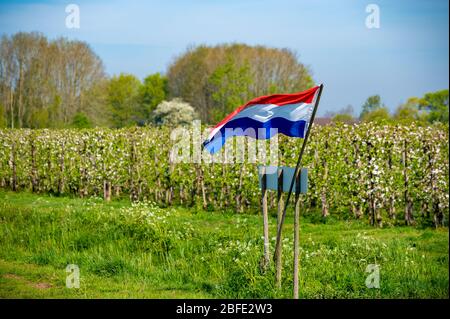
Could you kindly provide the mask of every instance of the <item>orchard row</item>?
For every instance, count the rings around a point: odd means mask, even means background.
[[[144,128],[65,130],[7,130],[0,130],[0,187],[16,191],[27,190],[40,193],[71,194],[82,197],[101,196],[108,200],[114,197],[128,196],[133,200],[150,200],[163,205],[176,205],[199,206],[205,209],[232,210],[239,212],[257,212],[260,208],[261,192],[259,188],[257,163],[176,163],[171,155],[174,143],[170,138],[172,130],[165,127],[148,127]],[[447,223],[449,182],[448,127],[443,125],[427,126],[384,126],[368,123],[355,125],[340,124],[314,127],[306,149],[303,164],[309,168],[309,190],[303,199],[305,207],[320,209],[324,218],[331,213],[360,218],[367,217],[372,224],[381,226],[385,222],[392,224],[401,220],[408,224],[413,224],[419,219],[440,227]],[[278,135],[280,165],[294,166],[303,140]],[[270,194],[269,202],[272,208],[276,207],[276,194]]]

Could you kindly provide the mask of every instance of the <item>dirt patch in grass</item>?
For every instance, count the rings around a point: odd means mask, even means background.
[[[4,274],[3,277],[7,279],[23,280],[24,280],[24,278],[20,276],[13,274]]]
[[[41,283],[33,284],[32,283],[32,287],[39,289],[47,289],[52,288],[52,285],[48,283],[42,282]]]
[[[39,289],[48,289],[53,287],[52,284],[44,282],[35,283],[27,280],[23,277],[15,274],[8,273],[3,275],[3,277],[7,279],[11,279],[20,281],[24,282],[28,285],[34,288]]]

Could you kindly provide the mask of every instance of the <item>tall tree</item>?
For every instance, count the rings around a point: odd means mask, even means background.
[[[145,78],[139,90],[139,105],[141,116],[143,121],[149,121],[152,113],[158,104],[165,100],[168,92],[167,87],[167,78],[159,73],[155,73],[150,75]]]
[[[295,53],[287,49],[279,49],[262,46],[250,46],[242,44],[223,44],[225,45],[191,47],[174,61],[169,67],[167,75],[170,97],[181,97],[195,108],[203,122],[214,122],[224,109],[232,109],[240,105],[230,105],[240,101],[233,102],[237,95],[235,90],[239,89],[239,94],[250,98],[273,93],[290,93],[303,90],[314,85],[309,70],[298,59]],[[233,83],[232,78],[238,78],[238,84]],[[228,94],[235,96],[230,99],[226,98]],[[224,83],[219,83],[220,78],[224,79]]]
[[[0,103],[6,108],[7,123],[8,127],[58,127],[70,124],[75,114],[89,110],[93,113],[97,104],[96,96],[86,97],[87,92],[105,78],[102,62],[93,52],[87,44],[79,41],[72,41],[62,38],[49,42],[41,33],[25,33],[21,32],[10,36],[3,36],[0,41]]]
[[[353,106],[350,104],[336,112],[331,111],[327,111],[325,114],[326,119],[327,118],[332,118],[332,121],[335,122],[351,123],[355,121],[354,116],[353,117],[354,111]]]
[[[362,111],[360,115],[360,119],[363,119],[367,113],[372,112],[382,107],[381,99],[379,95],[372,95],[374,96],[369,96],[365,102],[362,106]]]
[[[0,105],[0,128],[4,128],[7,127],[7,123],[5,107],[1,104]]]
[[[368,112],[363,115],[362,120],[366,122],[373,122],[384,123],[388,122],[391,118],[389,111],[386,107],[378,107],[380,108],[376,108],[373,110]]]
[[[236,108],[236,106],[242,105],[245,101],[249,99],[250,93],[250,87],[252,80],[250,73],[250,68],[248,62],[239,67],[232,56],[230,55],[226,63],[216,68],[210,78],[210,82],[213,87],[213,92],[212,96],[213,100],[218,103],[211,113],[212,121],[216,122],[219,121]]]
[[[429,111],[428,121],[433,122],[437,121],[447,123],[449,122],[449,89],[444,89],[446,90],[442,90],[425,94],[421,102],[421,107]]]
[[[108,94],[107,101],[111,116],[112,125],[115,127],[121,127],[136,124],[139,116],[138,103],[139,91],[141,83],[136,77],[130,74],[123,74],[123,73],[118,76],[114,76],[110,81],[108,87]]]
[[[1,102],[4,106],[8,124],[12,128],[14,128],[15,120],[15,111],[14,94],[17,70],[17,66],[14,61],[13,52],[12,40],[8,37],[4,35],[1,39],[0,48],[0,94]]]
[[[407,102],[399,105],[396,110],[394,114],[394,118],[397,123],[408,124],[415,122],[421,122],[426,121],[426,116],[423,111],[420,110],[420,106],[423,102],[422,99],[416,97],[412,97],[407,100]]]

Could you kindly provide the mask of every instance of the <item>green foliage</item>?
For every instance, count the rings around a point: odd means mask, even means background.
[[[219,105],[212,112],[212,121],[217,122],[221,120],[239,106],[244,104],[249,99],[250,93],[250,87],[252,83],[252,79],[248,62],[239,67],[230,55],[226,63],[218,67],[212,74],[210,78],[210,82],[213,87],[213,100]]]
[[[49,127],[50,125],[49,111],[46,109],[34,109],[30,117],[30,122],[29,124],[31,128],[36,128]]]
[[[333,122],[350,123],[355,120],[351,114],[337,114],[333,116],[332,120]]]
[[[440,121],[438,122],[449,123],[449,91],[447,88],[446,90],[442,90],[425,94],[422,100],[421,104],[422,108],[429,110],[429,114],[428,119],[431,122]]]
[[[84,113],[79,112],[75,114],[75,115],[72,122],[72,127],[77,128],[91,128],[92,126],[92,125],[89,119]]]
[[[336,112],[328,111],[325,115],[326,118],[331,118],[333,122],[338,123],[345,123],[350,124],[356,122],[356,120],[353,115],[354,114],[354,110],[352,106],[353,105],[347,105],[347,106],[343,108]]]
[[[404,124],[409,124],[413,122],[417,122],[425,125],[426,122],[439,122],[448,123],[449,115],[448,90],[439,90],[441,91],[432,92],[425,94],[422,98],[414,97],[409,98],[406,103],[399,105],[394,115],[394,118],[396,122]]]
[[[276,289],[273,263],[266,273],[261,272],[260,261],[263,254],[262,220],[259,215],[224,214],[177,208],[162,209],[149,202],[131,203],[127,201],[113,201],[108,203],[96,198],[82,199],[0,191],[0,298],[209,298],[292,298],[293,232],[293,219],[291,213],[287,214],[283,236],[283,260],[282,289]],[[337,221],[333,223],[313,223],[308,218],[313,212],[302,209],[300,251],[300,298],[448,298],[448,229],[433,230],[410,227],[389,227],[375,230],[362,221]],[[79,265],[81,277],[79,290],[65,288],[66,268],[69,263]],[[368,289],[364,283],[368,275],[365,268],[370,264],[380,264],[380,289]],[[276,233],[276,215],[269,218],[270,238]],[[48,283],[46,289],[35,289],[37,283]],[[269,246],[272,252],[275,243],[272,239]]]
[[[7,126],[6,112],[4,107],[0,102],[0,128],[6,128]]]
[[[7,107],[6,115],[7,126],[17,128],[70,127],[74,114],[81,111],[89,116],[102,111],[99,94],[90,94],[91,90],[100,82],[105,80],[104,68],[101,60],[91,49],[87,43],[65,38],[49,39],[41,33],[35,32],[19,32],[8,36],[4,35],[0,39],[0,89],[0,103]]]
[[[158,104],[159,104],[166,99],[168,93],[167,82],[167,78],[159,73],[155,73],[150,75],[145,78],[139,90],[139,100],[141,112],[144,120],[147,121],[151,118],[151,114]]]
[[[394,116],[394,119],[399,123],[406,124],[411,123],[417,120],[419,112],[418,109],[406,106],[401,106],[399,107],[398,107]]]
[[[372,112],[382,107],[381,99],[379,95],[372,95],[374,96],[369,96],[365,102],[362,107],[362,111],[360,115],[360,119],[363,119],[367,113]]]
[[[361,119],[366,122],[384,123],[388,123],[391,117],[390,116],[389,111],[387,108],[383,107],[378,107],[380,108],[375,108],[375,109],[364,114]]]
[[[407,102],[398,106],[395,113],[393,118],[395,122],[407,125],[415,122],[425,124],[427,120],[427,116],[426,112],[420,109],[421,107],[422,99],[415,97],[411,97],[413,98],[409,98]]]
[[[35,126],[35,128],[46,128],[44,127],[60,128],[64,126],[63,122],[60,120],[61,114],[60,116],[61,111],[62,99],[60,95],[55,95],[52,102],[49,106],[49,110],[48,117],[49,121],[48,126],[43,125]]]
[[[259,96],[277,93],[292,93],[302,91],[315,85],[310,74],[310,70],[300,62],[296,53],[288,49],[282,49],[233,43],[214,46],[203,45],[189,48],[170,65],[167,74],[170,97],[179,97],[193,106],[204,123],[212,123],[220,120],[223,115],[250,99]]]
[[[140,81],[135,76],[128,74],[120,74],[119,76],[115,76],[109,81],[108,90],[108,103],[111,114],[111,121],[114,127],[122,127],[129,126],[136,123],[136,119],[138,118],[138,97],[140,85]]]

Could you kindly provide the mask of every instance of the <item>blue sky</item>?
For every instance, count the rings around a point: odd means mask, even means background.
[[[190,45],[238,42],[293,49],[298,53],[300,61],[309,66],[316,82],[326,84],[318,114],[341,109],[351,103],[357,114],[368,95],[380,94],[384,102],[391,110],[411,96],[420,96],[427,92],[448,88],[449,84],[449,9],[447,0],[390,0],[350,0],[346,1],[332,0],[211,0],[185,1],[177,0],[155,1],[76,1],[0,1],[0,34],[12,34],[19,31],[39,31],[51,38],[63,36],[88,42],[104,62],[108,74],[133,73],[141,79],[153,72],[164,72],[170,62]],[[71,2],[80,6],[80,29],[67,29],[65,25],[66,14],[65,9]],[[366,29],[366,5],[376,3],[380,9],[380,29]]]

